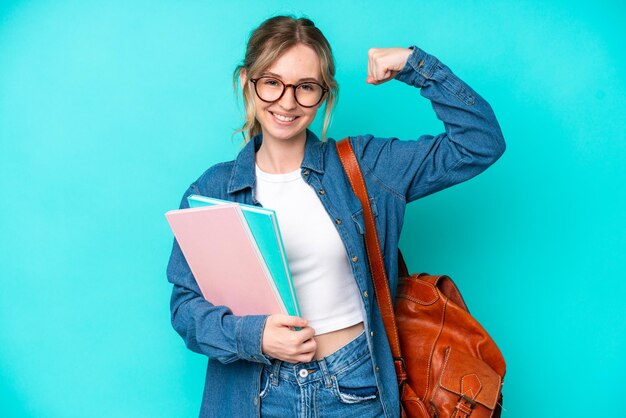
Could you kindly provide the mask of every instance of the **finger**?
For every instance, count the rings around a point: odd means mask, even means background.
[[[368,58],[369,72],[368,83],[373,84],[379,84],[378,65],[379,56],[378,49],[372,47],[369,51]]]
[[[293,327],[305,327],[307,323],[305,319],[295,316],[291,316],[280,314],[270,316],[274,318],[274,324],[278,326]]]
[[[302,353],[308,353],[315,352],[317,347],[317,343],[316,342],[313,338],[303,343],[300,348]]]
[[[312,361],[314,357],[315,353],[313,352],[309,352],[311,353],[305,353],[298,356],[297,357],[296,361],[302,363],[307,363]]]
[[[372,56],[371,62],[372,60],[372,77],[375,85],[376,84],[378,83],[378,75],[377,71],[378,67],[377,58],[373,57]]]
[[[306,326],[308,327],[304,327],[298,331],[297,330],[297,334],[298,344],[302,344],[307,341],[313,339],[313,338],[315,334],[315,330],[313,328]]]
[[[373,53],[370,58],[371,58],[372,64],[372,79],[373,77],[375,83],[379,83],[382,75],[381,70],[384,70],[384,66],[382,64],[381,60],[382,58],[380,53]]]
[[[377,60],[374,60],[372,65],[373,71],[373,82],[372,84],[378,85],[384,82],[384,65]]]
[[[315,343],[311,344],[307,342],[306,346],[301,346],[299,352],[295,357],[297,357],[300,361],[304,362],[311,361],[315,355],[317,347]]]
[[[381,81],[372,77],[370,84],[377,85],[381,84],[384,81]]]
[[[386,81],[387,75],[388,74],[387,65],[379,60],[374,63],[375,73],[375,77],[378,85]]]
[[[384,64],[380,63],[379,63],[377,67],[376,83],[374,84],[381,84],[386,82],[393,78],[394,74],[392,71],[387,68]]]

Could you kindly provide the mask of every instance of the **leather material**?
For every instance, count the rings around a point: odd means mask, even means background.
[[[401,402],[402,418],[499,418],[501,411],[501,391],[506,368],[505,360],[495,342],[478,322],[470,314],[460,292],[450,277],[429,275],[425,273],[409,275],[403,257],[399,252],[399,279],[395,307],[392,303],[378,238],[364,180],[349,140],[345,138],[337,143],[338,152],[353,189],[362,204],[365,223],[365,242],[376,295],[395,364]]]

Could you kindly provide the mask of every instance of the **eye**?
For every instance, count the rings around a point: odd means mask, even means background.
[[[316,85],[311,83],[306,83],[299,85],[299,88],[303,90],[303,91],[310,92],[315,90],[316,89]]]
[[[280,85],[280,83],[278,80],[271,78],[264,78],[263,80],[263,84],[269,87],[275,87]]]

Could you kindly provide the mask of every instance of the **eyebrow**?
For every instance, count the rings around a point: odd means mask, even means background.
[[[308,81],[313,81],[317,83],[321,83],[320,81],[315,78],[311,77],[306,77],[308,78],[302,78],[297,81],[297,83]],[[277,74],[267,71],[266,71],[261,75],[269,75],[282,80],[281,76]]]

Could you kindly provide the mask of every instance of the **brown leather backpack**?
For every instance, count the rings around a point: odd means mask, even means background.
[[[496,344],[479,323],[470,314],[457,287],[448,276],[431,276],[426,273],[409,275],[402,256],[399,251],[399,280],[394,313],[378,238],[364,180],[349,140],[345,138],[337,143],[338,153],[352,187],[363,207],[366,246],[376,297],[382,316],[394,360],[400,393],[402,416],[409,418],[483,418],[500,417],[502,402],[501,391],[506,368],[504,359]]]

